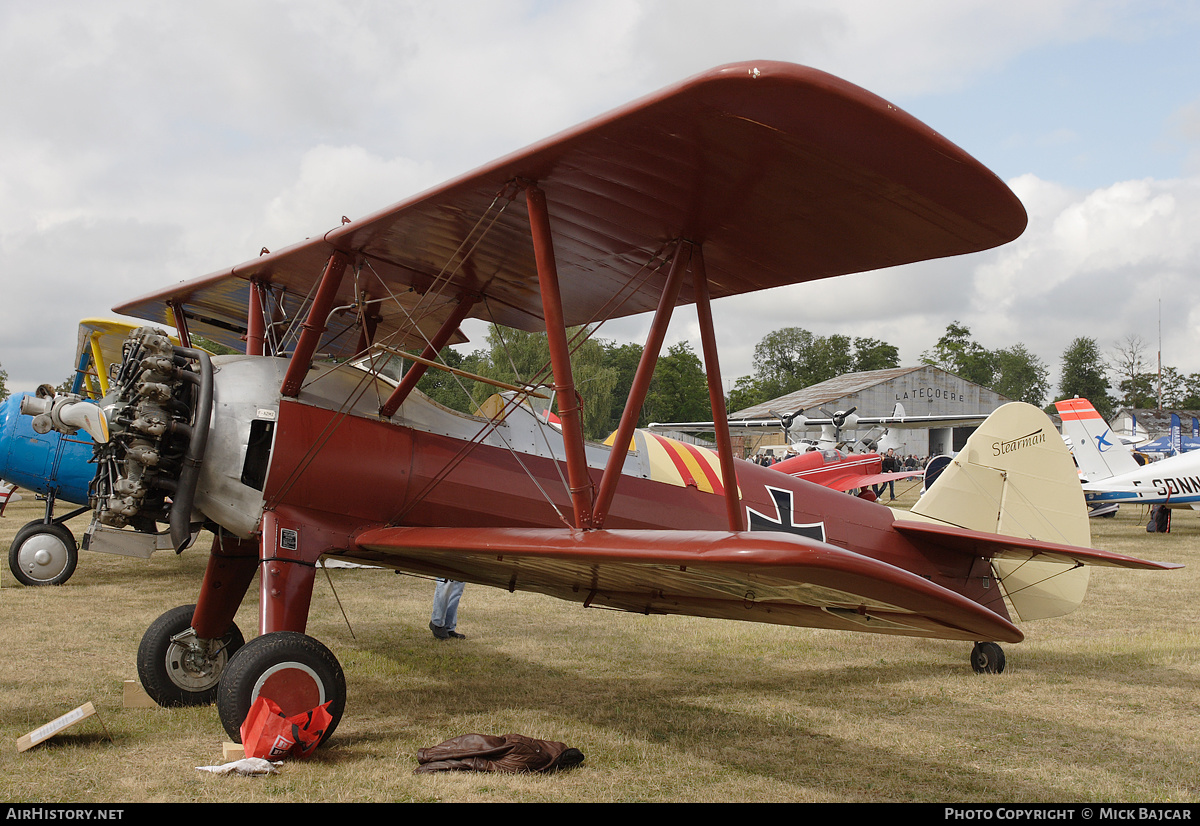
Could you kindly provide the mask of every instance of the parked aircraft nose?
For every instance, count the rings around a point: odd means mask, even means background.
[[[83,431],[73,436],[65,436],[57,432],[36,433],[33,426],[33,418],[21,413],[22,399],[32,394],[16,394],[0,403],[0,478],[27,490],[41,494],[53,493],[59,499],[81,505],[88,503],[88,488],[96,468],[90,463],[93,453],[93,440]]]

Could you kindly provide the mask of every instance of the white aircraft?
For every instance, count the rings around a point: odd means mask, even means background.
[[[1138,463],[1129,447],[1115,435],[1089,401],[1076,398],[1054,403],[1063,421],[1063,433],[1071,440],[1076,461],[1085,478],[1083,486],[1086,501],[1091,506],[1103,504],[1164,504],[1170,507],[1191,507],[1200,511],[1200,456],[1185,453],[1143,466]]]
[[[889,447],[900,449],[901,443],[892,431],[925,428],[979,425],[987,418],[987,414],[907,415],[902,405],[898,402],[890,416],[874,417],[858,416],[856,407],[831,412],[821,409],[822,417],[806,416],[804,408],[789,414],[773,411],[766,417],[727,420],[730,431],[781,428],[789,441],[794,452],[802,453],[813,450],[843,449],[852,452],[885,452]],[[685,432],[713,432],[714,422],[650,423],[646,429]],[[849,441],[843,439],[842,430],[855,431],[864,426],[870,428],[865,436]],[[806,430],[820,428],[821,434],[817,440],[800,437]]]
[[[6,482],[0,482],[0,514],[1,516],[5,507],[9,502],[20,501],[21,497],[16,491],[16,486]]]

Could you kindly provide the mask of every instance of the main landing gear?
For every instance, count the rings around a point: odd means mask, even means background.
[[[240,742],[240,728],[256,698],[264,695],[276,702],[285,718],[300,714],[327,703],[332,721],[321,737],[319,745],[324,743],[334,731],[344,712],[346,697],[346,686],[343,672],[335,656],[319,641],[298,632],[282,631],[262,635],[249,643],[234,657],[221,679],[217,699],[218,712],[224,729],[235,742]]]
[[[82,507],[58,518],[54,519],[55,495],[49,494],[46,500],[45,518],[27,523],[18,531],[9,548],[9,567],[17,581],[26,586],[61,585],[71,578],[76,569],[78,561],[78,545],[74,536],[64,523],[87,511],[88,507]]]
[[[993,642],[977,642],[973,647],[970,658],[972,667],[975,673],[981,673],[998,674],[1003,672],[1005,665],[1005,656],[1001,646]]]
[[[185,605],[167,612],[149,626],[138,650],[138,673],[147,694],[161,706],[201,705],[216,702],[222,725],[233,740],[240,743],[240,728],[256,699],[263,694],[277,703],[285,716],[293,716],[327,703],[332,722],[320,739],[323,744],[334,731],[344,712],[346,697],[345,675],[335,656],[320,642],[299,632],[284,631],[265,634],[245,644],[240,630],[233,623],[221,640],[208,640],[197,637],[191,626],[195,605]]]
[[[195,605],[185,605],[168,611],[152,623],[145,633],[138,649],[137,664],[140,681],[147,694],[160,706],[191,706],[211,704],[215,700],[221,678],[234,654],[245,645],[243,635],[235,624],[231,624],[223,637],[212,640],[199,638],[191,628]]]

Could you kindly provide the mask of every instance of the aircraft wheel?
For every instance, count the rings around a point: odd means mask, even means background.
[[[195,605],[184,605],[166,612],[153,622],[144,634],[138,650],[137,665],[140,682],[147,693],[160,707],[210,705],[216,697],[220,679],[233,655],[244,645],[244,637],[236,624],[232,624],[221,639],[205,640],[197,637],[191,626]]]
[[[971,655],[971,662],[973,670],[977,673],[989,673],[998,674],[1003,672],[1005,665],[1005,656],[1001,647],[993,642],[982,642],[974,645]]]
[[[21,584],[29,586],[60,585],[66,582],[73,574],[77,566],[78,552],[76,541],[70,530],[58,523],[48,523],[38,520],[27,524],[18,531],[10,546],[9,553],[10,570]]]
[[[299,714],[328,702],[332,722],[321,739],[322,745],[334,731],[344,711],[346,696],[345,676],[336,657],[320,642],[301,633],[286,631],[265,634],[247,643],[230,663],[220,682],[217,705],[221,721],[226,731],[235,742],[240,742],[240,729],[256,699],[263,694],[278,704],[286,717]]]

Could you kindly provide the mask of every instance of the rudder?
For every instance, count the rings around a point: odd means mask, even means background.
[[[970,437],[966,444],[910,511],[920,517],[973,530],[1085,547],[1090,545],[1090,527],[1082,490],[1071,454],[1046,414],[1032,405],[1016,402],[999,407]],[[1024,621],[1067,614],[1081,603],[1088,583],[1088,567],[1048,562],[992,559],[992,566],[1013,608]]]
[[[1073,398],[1054,402],[1062,420],[1063,432],[1071,440],[1074,457],[1087,481],[1094,482],[1136,470],[1139,466],[1132,453],[1108,425],[1087,399]]]

